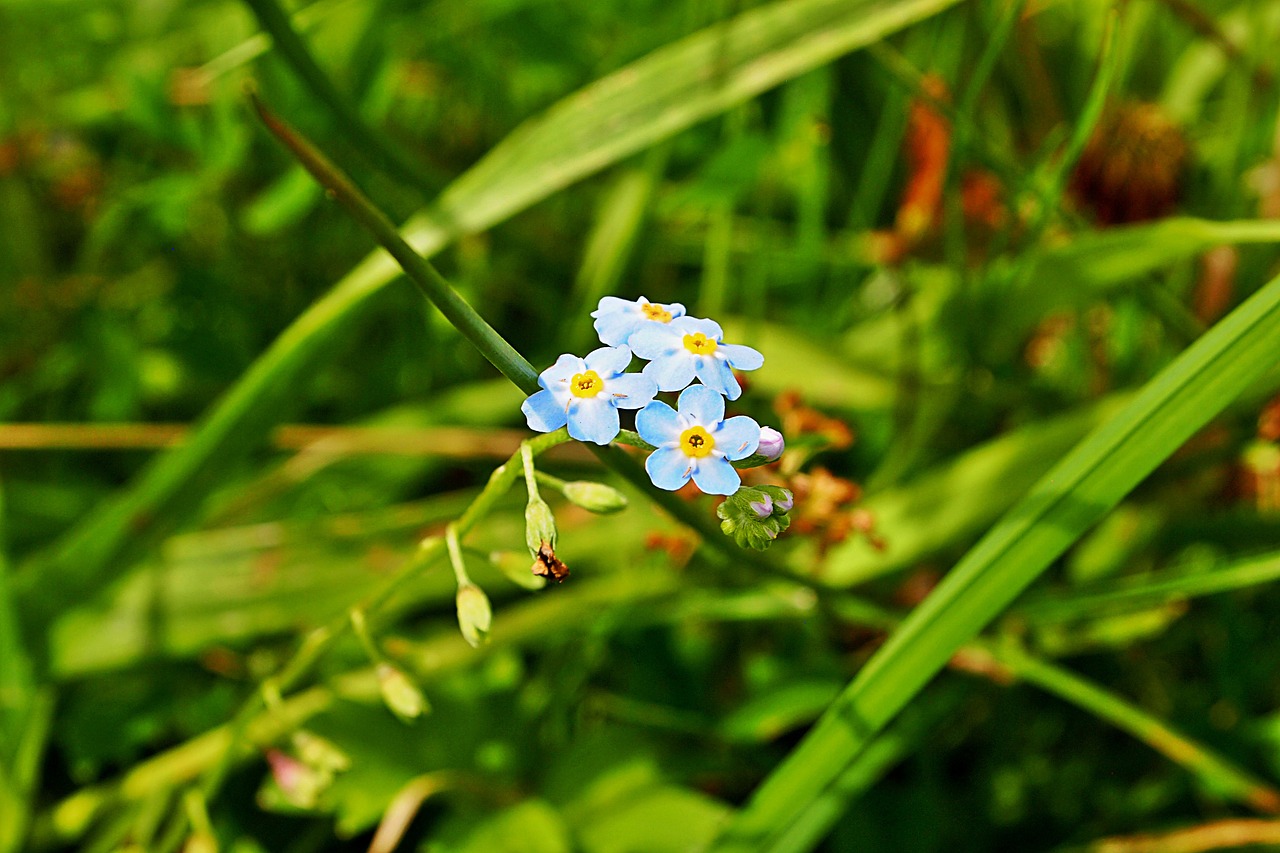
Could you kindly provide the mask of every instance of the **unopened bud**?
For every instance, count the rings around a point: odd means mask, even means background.
[[[275,799],[288,806],[299,809],[309,810],[315,807],[322,792],[326,786],[326,777],[302,761],[277,749],[271,749],[265,754],[271,771],[271,779],[274,783],[274,793],[265,788],[259,795],[264,805],[275,805],[270,800]]]
[[[527,504],[525,515],[526,523],[526,543],[531,554],[537,555],[544,543],[553,550],[556,544],[557,534],[554,517],[550,508],[541,498],[532,497]]]
[[[406,722],[414,720],[430,709],[425,697],[421,691],[405,673],[390,664],[383,663],[378,665],[377,670],[379,685],[384,702],[395,715]]]
[[[765,519],[769,517],[773,514],[773,502],[771,497],[767,494],[762,494],[759,500],[749,502],[748,506],[755,514],[760,519]]]
[[[785,449],[785,440],[783,435],[777,430],[771,427],[763,426],[761,431],[756,453],[764,457],[769,461],[773,461],[779,458]]]
[[[606,514],[617,512],[625,509],[628,503],[626,497],[620,491],[602,483],[587,481],[576,481],[563,484],[563,493],[569,501],[593,513]]]
[[[460,585],[456,596],[457,614],[460,628],[465,640],[473,647],[478,647],[486,641],[491,626],[492,614],[490,603],[484,592],[476,585],[468,582]]]
[[[350,768],[351,761],[348,755],[328,740],[303,729],[293,734],[292,741],[300,760],[309,767],[327,774],[342,772]]]

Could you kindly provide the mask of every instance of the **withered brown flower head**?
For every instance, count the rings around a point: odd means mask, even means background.
[[[554,551],[548,542],[543,541],[534,559],[532,570],[533,575],[554,580],[558,583],[562,582],[569,576],[570,572],[566,564],[558,559]]]
[[[1111,107],[1099,122],[1073,173],[1070,190],[1079,202],[1092,209],[1101,223],[1110,225],[1156,219],[1171,213],[1178,201],[1190,148],[1180,128],[1155,103],[1128,102]]]

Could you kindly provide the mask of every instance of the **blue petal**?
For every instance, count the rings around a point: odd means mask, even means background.
[[[606,380],[604,393],[609,395],[614,405],[624,409],[641,409],[651,401],[658,391],[656,383],[650,378],[639,373],[627,373]]]
[[[707,319],[685,316],[672,320],[668,326],[677,329],[681,335],[700,332],[709,338],[713,338],[718,342],[723,339],[723,329],[714,321]]]
[[[696,374],[703,384],[722,394],[730,400],[736,400],[741,394],[742,390],[726,361],[712,357],[699,358],[696,367]]]
[[[647,360],[651,360],[680,349],[682,345],[682,333],[672,327],[675,321],[669,324],[658,323],[646,320],[642,322],[629,338],[628,345],[636,355]]]
[[[741,483],[739,474],[725,458],[710,456],[698,460],[698,464],[692,474],[695,483],[701,491],[708,494],[731,495],[737,491]]]
[[[611,296],[605,296],[600,299],[597,309],[591,313],[591,317],[600,318],[613,313],[633,311],[636,307],[638,303]]]
[[[602,397],[580,399],[571,406],[568,416],[568,430],[570,435],[577,440],[606,445],[616,437],[620,429],[619,415],[616,408],[606,399]]]
[[[623,312],[617,312],[604,315],[595,320],[594,327],[602,343],[612,346],[616,346],[626,344],[636,331],[647,322],[642,316]]]
[[[521,408],[526,417],[527,423],[530,429],[540,432],[551,432],[566,425],[566,415],[564,406],[556,402],[554,395],[549,390],[541,390],[532,395],[522,403]]]
[[[664,447],[656,450],[646,459],[645,468],[655,486],[665,490],[674,491],[680,488],[688,481],[690,474],[691,460],[676,448]]]
[[[748,457],[756,451],[759,443],[761,429],[757,422],[747,416],[736,416],[723,421],[719,428],[711,433],[714,440],[716,449],[724,453],[729,460],[734,461]]]
[[[764,362],[764,357],[760,352],[748,346],[733,344],[720,344],[716,354],[723,354],[731,366],[738,370],[754,370],[760,368]]]
[[[686,389],[678,398],[678,409],[681,414],[691,417],[693,421],[709,429],[723,420],[725,408],[723,398],[720,393],[704,385],[695,385]]]
[[[623,372],[629,366],[632,359],[632,352],[627,346],[611,346],[597,349],[588,354],[585,359],[586,368],[596,371],[602,378],[607,379]]]
[[[644,367],[643,374],[652,379],[661,391],[676,391],[686,388],[693,380],[695,373],[694,356],[688,352],[677,351],[657,358]]]
[[[556,383],[565,382],[571,379],[573,375],[584,372],[586,368],[583,359],[570,354],[562,354],[553,365],[542,372],[539,377],[539,384],[544,388],[551,389]]]
[[[678,414],[666,402],[654,401],[646,405],[636,416],[636,428],[642,439],[651,444],[659,447],[666,444],[678,442],[684,426]]]
[[[669,312],[670,312],[673,318],[682,317],[687,313],[684,305],[680,303],[670,303],[661,305]]]

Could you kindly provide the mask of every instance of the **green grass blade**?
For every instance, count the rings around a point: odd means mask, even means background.
[[[805,739],[766,780],[712,850],[718,852],[767,850],[771,839],[784,832],[831,785],[889,721],[941,670],[953,653],[999,613],[1061,553],[1166,458],[1275,363],[1280,332],[1280,279],[1275,279],[1239,307],[1153,379],[1121,413],[1086,438],[982,539],[860,672]]]
[[[574,182],[754,95],[955,4],[959,0],[785,0],[751,10],[665,47],[588,86],[519,128],[444,192],[429,212],[414,218],[404,233],[418,251],[428,257],[459,236],[483,230]],[[104,504],[26,567],[14,584],[33,637],[62,606],[102,586],[113,568],[129,564],[182,524],[225,471],[257,445],[294,396],[294,384],[343,330],[350,328],[377,293],[401,273],[390,255],[380,251],[371,254],[289,327],[225,395],[186,444],[154,460],[127,489]]]
[[[1081,589],[1075,593],[1040,596],[1018,607],[1017,614],[1036,624],[1050,623],[1095,617],[1101,613],[1113,613],[1153,607],[1274,582],[1280,579],[1280,554],[1271,553],[1226,566],[1193,574],[1169,576],[1165,574],[1123,580]]]
[[[1018,649],[1001,647],[995,655],[996,661],[1009,669],[1013,675],[1069,702],[1133,736],[1189,771],[1211,792],[1268,813],[1280,812],[1280,794],[1273,787],[1118,695],[1053,663],[1033,657]]]

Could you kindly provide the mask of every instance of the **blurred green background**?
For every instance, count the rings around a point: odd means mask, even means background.
[[[794,0],[669,3],[652,0],[325,0],[279,7],[274,0],[0,0],[0,850],[654,852],[703,850],[879,646],[890,628],[1039,477],[1210,326],[1280,272],[1279,1]],[[1084,536],[861,755],[814,821],[761,849],[784,851],[1212,850],[1280,842],[1280,374],[1272,369]],[[458,632],[449,562],[413,558],[420,541],[459,516],[527,434],[515,390],[417,292],[252,114],[248,87],[347,170],[482,315],[538,368],[595,344],[589,313],[604,294],[682,303],[767,356],[733,409],[784,430],[790,449],[779,463],[747,476],[797,493],[792,526],[761,562],[705,545],[575,445],[556,448],[538,464],[557,478],[606,480],[630,496],[625,512],[595,518],[549,489],[570,580],[531,591],[520,484],[465,536],[467,568],[494,604],[491,641],[473,650]],[[411,567],[360,641],[344,615],[405,565]],[[402,721],[382,701],[379,677],[420,687],[431,710]],[[299,677],[274,678],[317,627],[339,631]],[[714,504],[690,496],[690,510],[713,522]]]

